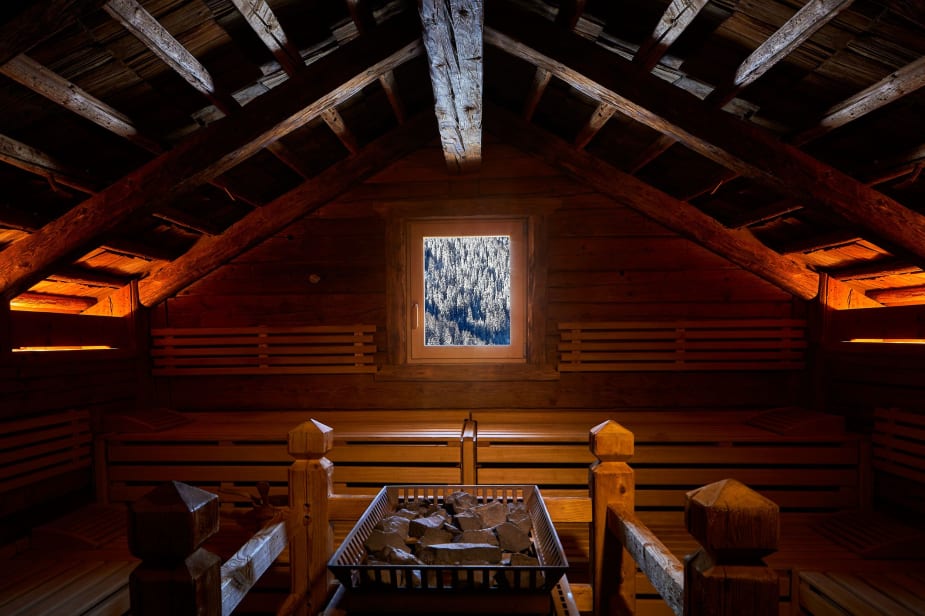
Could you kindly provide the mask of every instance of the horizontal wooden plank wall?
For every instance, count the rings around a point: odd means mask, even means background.
[[[375,358],[376,347],[374,343],[375,325],[352,325],[292,326],[275,327],[267,326],[228,328],[156,328],[151,331],[152,373],[157,376],[172,375],[309,374],[371,373],[376,371]]]
[[[805,352],[807,345],[805,320],[787,319],[705,319],[677,321],[641,321],[573,322],[560,323],[559,366],[560,372],[732,370],[801,370],[805,365]]]

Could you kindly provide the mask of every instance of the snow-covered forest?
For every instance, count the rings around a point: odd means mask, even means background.
[[[425,315],[425,345],[458,346],[510,345],[511,259],[510,237],[504,236],[470,236],[466,237],[424,237]]]

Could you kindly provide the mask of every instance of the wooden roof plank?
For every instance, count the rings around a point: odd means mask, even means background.
[[[4,135],[0,134],[0,161],[4,162],[28,172],[44,177],[51,182],[70,187],[87,194],[92,194],[97,192],[99,183],[89,178],[81,171],[65,163],[38,149]]]
[[[420,16],[423,27],[423,37],[428,56],[437,118],[447,166],[452,174],[478,170],[481,164],[483,25],[483,0],[423,0],[420,5]]]

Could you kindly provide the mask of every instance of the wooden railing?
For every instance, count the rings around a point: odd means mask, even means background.
[[[218,496],[177,482],[166,483],[132,505],[130,519],[130,547],[143,561],[131,576],[132,613],[141,616],[188,613],[229,614],[288,543],[292,582],[290,594],[278,613],[282,615],[321,614],[336,588],[326,566],[334,547],[332,523],[358,520],[371,502],[370,495],[333,494],[333,465],[326,456],[334,444],[333,429],[312,419],[289,432],[289,453],[295,460],[289,470],[289,509],[268,523],[224,564],[200,546],[218,529]],[[634,436],[629,430],[610,420],[589,430],[590,451],[597,458],[590,475],[592,522],[592,579],[594,615],[635,615],[635,578],[638,565],[675,614],[698,614],[771,616],[778,614],[779,588],[777,575],[761,559],[776,550],[779,531],[779,511],[777,505],[731,478],[688,492],[685,513],[687,529],[703,547],[681,563],[634,514],[634,474],[627,462],[633,456]],[[551,513],[568,507],[548,498]]]
[[[765,565],[761,558],[776,551],[779,534],[779,510],[776,504],[733,479],[722,480],[687,493],[685,520],[688,530],[702,547],[681,563],[634,514],[634,476],[627,462],[633,455],[634,435],[614,421],[607,421],[590,430],[591,451],[598,459],[591,470],[592,520],[592,580],[595,614],[625,616],[635,614],[635,569],[639,567],[676,615],[700,614],[769,616],[778,614],[779,586],[777,573]]]

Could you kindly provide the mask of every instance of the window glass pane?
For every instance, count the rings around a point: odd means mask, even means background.
[[[424,331],[424,346],[506,346],[511,344],[511,238],[507,236],[466,236],[462,237],[424,237],[424,300],[425,308]]]

